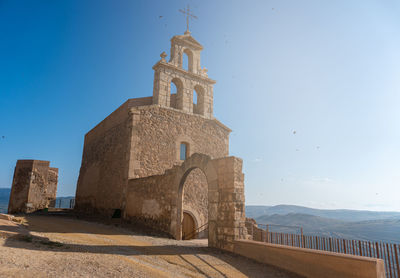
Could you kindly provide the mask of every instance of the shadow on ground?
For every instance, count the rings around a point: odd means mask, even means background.
[[[85,233],[98,234],[119,235],[117,234],[126,235],[143,235],[160,237],[165,238],[172,238],[171,236],[161,231],[156,231],[153,229],[124,221],[120,218],[102,218],[84,215],[78,215],[72,210],[68,210],[64,209],[59,215],[56,211],[52,213],[41,212],[17,215],[17,217],[21,217],[26,220],[25,224],[29,225],[29,230],[36,232],[67,233]],[[97,227],[92,227],[86,223],[96,223]],[[48,226],[49,219],[53,219],[56,221]],[[103,229],[98,229],[99,225],[103,226]]]

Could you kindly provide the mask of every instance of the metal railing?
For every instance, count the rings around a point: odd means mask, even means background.
[[[208,222],[206,223],[189,233],[187,235],[183,234],[182,238],[183,240],[188,239],[194,239],[196,236],[197,235],[202,232],[206,230],[207,228],[208,230]]]
[[[75,205],[75,198],[71,199],[70,198],[69,208],[73,209]]]
[[[260,224],[246,221],[247,232],[251,235],[252,240],[295,247],[312,249],[360,256],[383,259],[385,263],[386,276],[390,278],[400,278],[400,266],[399,262],[400,252],[400,245],[392,243],[345,239],[308,235],[304,235],[302,227],[292,226],[286,226],[270,224]],[[270,226],[276,226],[298,228],[299,233],[288,233],[274,232],[270,231]]]
[[[73,209],[75,205],[75,198],[70,198],[72,199],[67,200],[60,198],[58,198],[52,202],[50,206],[56,208],[68,208]]]

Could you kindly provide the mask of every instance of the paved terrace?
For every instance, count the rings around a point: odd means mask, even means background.
[[[178,241],[159,237],[142,235],[123,228],[75,219],[71,217],[59,216],[30,215],[19,219],[22,224],[0,218],[0,277],[78,277],[82,276],[111,277],[254,277],[278,277],[282,278],[298,276],[248,259],[237,255],[213,249],[207,247],[207,240]]]

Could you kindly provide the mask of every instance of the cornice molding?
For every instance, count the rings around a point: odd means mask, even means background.
[[[215,84],[216,82],[216,80],[211,79],[205,76],[204,76],[187,71],[183,69],[172,64],[161,61],[158,61],[152,68],[153,70],[157,70],[159,67],[163,67],[168,68],[181,73],[189,76],[195,79],[199,79],[206,82],[211,84]]]

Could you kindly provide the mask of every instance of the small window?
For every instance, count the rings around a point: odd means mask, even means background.
[[[187,157],[188,147],[186,143],[181,143],[180,148],[180,160],[185,160]]]
[[[198,99],[197,93],[194,89],[193,94],[193,104],[196,105],[197,105]]]

